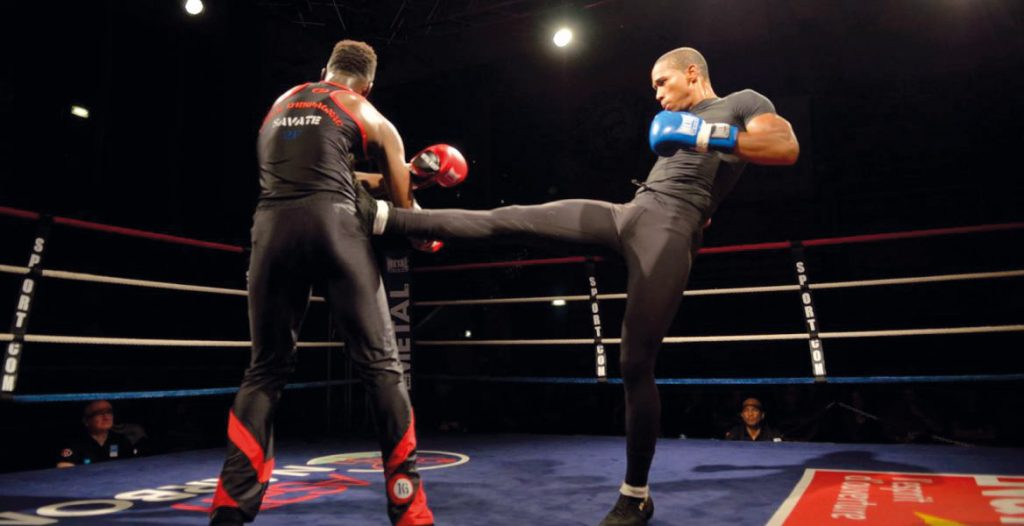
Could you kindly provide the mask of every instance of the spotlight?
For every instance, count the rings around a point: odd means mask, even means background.
[[[197,15],[201,13],[204,9],[204,5],[202,0],[187,0],[185,4],[185,10],[191,15]]]
[[[563,27],[557,31],[554,35],[553,40],[554,44],[558,47],[565,47],[572,41],[573,35],[572,31],[568,28]]]
[[[563,299],[556,299],[551,302],[552,306],[565,306],[567,302]]]
[[[466,338],[470,338],[472,337],[472,333],[470,330],[466,330],[464,333],[464,337]]]
[[[85,119],[89,118],[89,110],[83,106],[71,105],[71,114],[75,116],[80,118]]]

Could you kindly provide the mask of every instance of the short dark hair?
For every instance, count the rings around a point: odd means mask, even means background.
[[[83,418],[90,418],[94,412],[89,410],[96,404],[105,404],[112,409],[110,402],[104,399],[99,399],[88,402],[82,409],[82,414]]]
[[[745,399],[742,404],[741,409],[744,409],[748,406],[752,406],[756,408],[761,411],[763,411],[763,407],[759,399],[752,397],[748,397],[750,398]]]
[[[354,75],[369,80],[374,79],[377,62],[377,56],[372,47],[363,42],[351,40],[342,40],[335,45],[329,59],[327,67],[330,72]]]
[[[696,65],[700,73],[706,80],[710,80],[707,62],[700,52],[693,48],[687,47],[681,47],[663,54],[655,63],[659,63],[667,61],[679,70],[684,70],[691,64]]]

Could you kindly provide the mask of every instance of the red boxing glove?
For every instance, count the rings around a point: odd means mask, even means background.
[[[434,240],[425,240],[417,238],[410,238],[409,240],[413,248],[419,251],[427,253],[435,253],[439,251],[443,248],[444,244],[442,241]]]
[[[468,174],[468,165],[463,155],[454,147],[444,144],[437,144],[426,148],[414,156],[410,162],[410,170],[413,175],[425,180],[415,186],[419,188],[429,186],[435,183],[447,189],[461,184],[466,178]]]

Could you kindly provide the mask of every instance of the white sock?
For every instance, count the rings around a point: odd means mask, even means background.
[[[649,490],[649,486],[637,487],[628,485],[624,481],[620,488],[620,493],[629,497],[644,499],[648,498],[650,493]]]
[[[380,200],[376,200],[377,204],[376,214],[373,221],[372,231],[374,235],[380,235],[384,233],[388,219],[390,206],[388,202]]]

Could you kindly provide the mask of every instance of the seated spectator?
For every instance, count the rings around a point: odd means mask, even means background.
[[[114,423],[112,404],[105,400],[96,400],[86,405],[83,411],[82,421],[85,429],[80,435],[66,442],[60,451],[57,463],[57,468],[64,468],[124,458],[129,458],[135,456],[135,450],[131,442],[124,436],[112,430]]]
[[[777,442],[782,441],[782,436],[777,430],[763,425],[766,416],[761,403],[757,398],[748,398],[743,401],[740,416],[743,422],[729,430],[725,436],[725,440],[748,441],[772,441]]]

